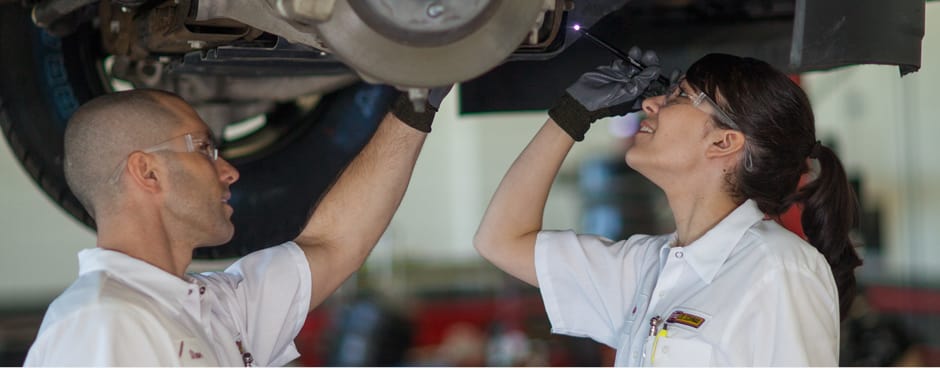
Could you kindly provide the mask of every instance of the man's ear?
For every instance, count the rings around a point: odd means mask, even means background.
[[[163,176],[161,170],[162,167],[154,155],[138,151],[135,151],[128,156],[127,168],[131,180],[139,187],[146,191],[155,193],[161,190]]]
[[[706,151],[706,157],[711,158],[716,158],[723,157],[734,154],[739,151],[743,151],[745,142],[745,138],[744,134],[736,130],[724,129],[715,129],[709,136],[710,144]]]

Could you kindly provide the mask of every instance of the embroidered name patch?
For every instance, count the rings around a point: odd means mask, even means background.
[[[668,323],[676,323],[692,327],[697,329],[705,322],[705,318],[681,311],[676,311],[671,314],[667,320]]]

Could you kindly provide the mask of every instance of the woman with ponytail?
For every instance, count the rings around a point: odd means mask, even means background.
[[[844,317],[855,293],[854,269],[861,263],[848,236],[857,216],[856,200],[837,155],[817,140],[812,109],[804,92],[788,77],[761,60],[714,53],[699,59],[661,95],[643,99],[659,75],[657,56],[634,49],[631,53],[650,67],[643,70],[618,62],[585,74],[569,88],[549,112],[550,118],[509,170],[492,199],[475,238],[475,248],[498,267],[540,289],[554,333],[589,337],[617,349],[616,365],[836,366],[838,362],[840,315]],[[618,242],[594,235],[542,229],[542,214],[553,179],[574,142],[581,140],[595,119],[640,110],[646,113],[632,147],[627,151],[625,162],[665,191],[676,225],[675,233],[662,235],[634,235]],[[805,240],[776,223],[779,216],[794,205],[801,207]],[[810,181],[798,186],[805,173]]]

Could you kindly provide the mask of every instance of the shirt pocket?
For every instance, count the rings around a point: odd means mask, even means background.
[[[711,365],[712,346],[706,342],[697,340],[680,338],[662,337],[658,339],[654,337],[648,338],[644,349],[645,354],[643,366],[706,366]]]

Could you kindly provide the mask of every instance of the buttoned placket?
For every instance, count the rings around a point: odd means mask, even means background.
[[[213,303],[215,296],[199,280],[192,280],[194,288],[191,288],[192,294],[197,296],[196,300],[199,304],[200,308],[197,312],[201,314],[192,314],[199,322],[199,324],[205,333],[207,337],[212,335],[213,326],[212,325],[213,320],[210,315],[211,309],[205,306]],[[240,333],[233,342],[238,348],[239,358],[243,363],[247,367],[253,366],[253,357],[245,347]],[[217,351],[218,354],[224,354],[224,351]],[[218,360],[221,362],[224,360]]]
[[[657,317],[664,321],[667,316],[663,316],[657,305],[664,299],[669,296],[671,291],[675,288],[678,283],[683,272],[684,260],[685,252],[683,247],[664,247],[661,251],[660,259],[661,270],[651,296],[650,302],[646,309],[646,314],[643,319],[637,322],[642,325]],[[633,342],[631,358],[636,366],[645,366],[648,362],[645,348],[646,338],[637,339],[635,338]]]
[[[207,290],[206,286],[197,280],[194,284],[197,284],[199,307],[200,305],[200,324],[207,336],[213,336],[213,320],[211,317],[211,308],[207,307],[209,305],[213,302],[214,295],[209,291]],[[219,350],[218,354],[223,354],[223,352]]]
[[[741,241],[743,234],[757,222],[763,220],[764,216],[752,200],[748,200],[732,213],[701,239],[696,241],[696,248],[674,246],[676,241],[674,233],[668,245],[661,246],[658,256],[659,273],[656,274],[651,270],[644,275],[642,288],[634,302],[634,310],[642,314],[633,320],[628,342],[621,347],[622,357],[618,354],[618,364],[634,366],[649,365],[649,360],[643,360],[650,324],[650,319],[657,316],[667,320],[666,314],[673,311],[669,310],[688,298],[679,298],[683,295],[692,295],[686,292],[707,287],[729,255]],[[707,251],[707,256],[703,256],[702,251]],[[655,279],[650,286],[649,279]],[[681,289],[681,295],[674,292]],[[648,295],[648,300],[641,300]]]
[[[201,281],[194,279],[188,279],[190,285],[187,290],[186,295],[182,300],[183,306],[186,313],[194,325],[193,327],[199,329],[202,335],[202,339],[211,345],[213,340],[210,338],[214,335],[212,331],[212,319],[210,315],[211,309],[206,307],[212,294]],[[220,355],[222,352],[215,349],[209,349],[215,358],[215,361],[221,363],[225,361]]]
[[[184,311],[198,322],[202,322],[203,318],[202,314],[201,301],[202,295],[205,291],[204,287],[193,281],[189,281],[191,285],[187,288],[186,295],[182,298]]]

